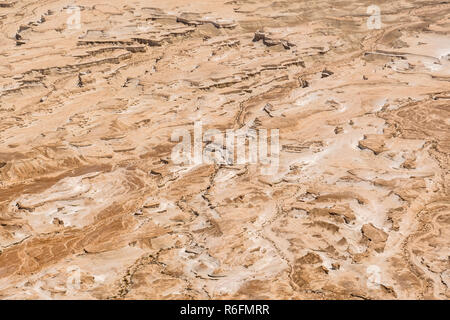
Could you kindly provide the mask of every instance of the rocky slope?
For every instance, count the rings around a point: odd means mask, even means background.
[[[450,295],[450,213],[449,178],[450,129],[450,1],[334,1],[154,0],[116,1],[2,0],[0,10],[0,298],[5,299],[379,299],[448,299]],[[271,175],[262,175],[259,164],[175,164],[172,158],[174,129],[192,130],[199,119],[205,129],[279,129],[279,169]],[[373,28],[370,5],[380,8],[381,28]]]

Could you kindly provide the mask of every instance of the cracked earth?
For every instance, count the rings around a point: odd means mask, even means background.
[[[450,299],[450,207],[449,184],[450,117],[450,1],[364,1],[170,0],[162,1],[3,1],[0,12],[0,299]],[[259,164],[200,164],[185,166],[172,162],[172,132],[180,128],[192,131],[196,120],[201,120],[205,129],[279,129],[280,151],[278,172],[263,176]],[[381,29],[369,29],[367,8],[374,3],[381,8]],[[79,7],[80,28],[70,27],[75,10],[70,5]]]

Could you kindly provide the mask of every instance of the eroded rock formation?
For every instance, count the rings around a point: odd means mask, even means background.
[[[74,1],[73,7],[60,0],[28,1],[0,1],[0,299],[84,298],[89,299],[212,299],[233,298],[258,299],[448,299],[450,295],[450,205],[449,190],[450,114],[450,1],[376,1],[381,10],[381,28],[369,29],[367,9],[373,1],[204,1],[178,0],[156,1]],[[278,171],[270,175],[261,175],[260,164],[176,164],[171,157],[174,129],[192,129],[198,119],[206,129],[221,130],[247,128],[279,129],[280,150]]]

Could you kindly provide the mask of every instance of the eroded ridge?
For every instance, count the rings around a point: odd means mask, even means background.
[[[368,10],[373,1],[231,1],[77,1],[73,6],[59,0],[31,1],[0,1],[0,297],[4,299],[227,299],[448,299],[450,295],[450,201],[449,192],[450,114],[450,2],[409,0],[378,3],[381,25],[371,24]],[[278,171],[262,175],[259,164],[178,164],[170,156],[176,143],[171,138],[175,129],[192,130],[199,119],[207,130],[279,129],[280,150]]]

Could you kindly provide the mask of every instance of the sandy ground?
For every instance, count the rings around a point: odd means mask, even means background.
[[[324,1],[165,0],[117,1],[1,0],[0,13],[0,299],[432,299],[450,298],[450,207],[449,184],[450,122],[450,1]],[[176,144],[171,137],[177,129],[193,132],[196,121],[202,121],[203,130],[272,130],[279,129],[279,165],[274,173],[263,174],[263,163],[176,163],[171,155]]]

